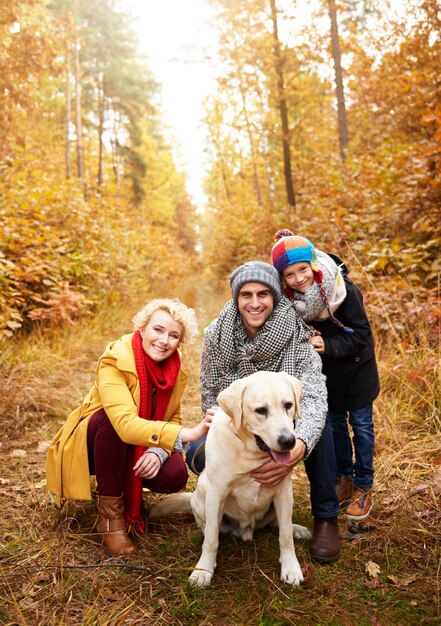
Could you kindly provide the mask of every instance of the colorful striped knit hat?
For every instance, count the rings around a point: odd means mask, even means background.
[[[295,235],[289,229],[281,229],[276,234],[274,238],[276,242],[273,246],[271,252],[272,264],[281,275],[283,271],[287,266],[295,263],[304,261],[310,263],[313,271],[319,271],[320,268],[317,262],[317,256],[315,248],[307,238]]]
[[[353,329],[346,326],[334,316],[334,311],[346,296],[346,289],[340,271],[332,259],[326,254],[316,249],[308,239],[294,234],[288,229],[281,229],[274,235],[275,243],[272,248],[271,255],[273,265],[281,275],[287,266],[300,262],[309,262],[314,273],[314,285],[304,294],[298,293],[294,296],[294,292],[287,286],[286,291],[289,298],[296,300],[295,305],[296,310],[305,321],[324,319],[322,313],[317,316],[317,305],[320,309],[318,297],[321,301],[331,321],[347,333],[354,333]]]

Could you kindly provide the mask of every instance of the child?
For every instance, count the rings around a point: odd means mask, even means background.
[[[328,418],[332,426],[338,473],[336,487],[341,507],[349,504],[344,513],[349,519],[360,521],[367,518],[372,508],[372,499],[374,440],[373,411],[372,404],[380,389],[371,328],[365,311],[361,292],[347,276],[349,270],[337,257],[328,255],[315,248],[308,239],[295,235],[286,228],[277,232],[271,254],[273,264],[282,276],[286,294],[293,302],[295,308],[304,321],[310,324],[315,332],[310,341],[322,358],[323,372],[327,377],[328,400]],[[353,435],[351,443],[347,420],[351,426]]]

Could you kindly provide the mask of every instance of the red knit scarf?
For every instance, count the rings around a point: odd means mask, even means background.
[[[143,419],[163,420],[180,368],[180,357],[177,350],[169,357],[159,364],[152,360],[144,351],[142,345],[142,338],[140,332],[136,331],[133,336],[132,343],[136,368],[140,386],[140,398],[139,417]],[[125,516],[126,523],[130,526],[132,531],[141,534],[145,532],[145,521],[142,515],[142,478],[134,474],[133,467],[147,448],[139,445],[131,445],[129,449],[125,465],[124,486]],[[153,385],[156,389],[156,399],[155,410],[152,417],[152,391]]]

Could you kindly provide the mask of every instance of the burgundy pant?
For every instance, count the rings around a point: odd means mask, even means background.
[[[96,476],[98,495],[118,497],[123,493],[124,475],[125,464],[129,445],[121,440],[114,429],[104,410],[100,410],[93,414],[89,420],[87,434],[87,442],[90,474]],[[188,479],[188,475],[185,463],[180,453],[174,451],[171,455],[163,464],[156,477],[152,479],[143,479],[143,486],[154,492],[161,493],[175,493],[184,488]]]

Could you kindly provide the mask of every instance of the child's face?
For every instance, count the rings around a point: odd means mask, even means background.
[[[301,261],[290,265],[283,269],[282,275],[287,285],[294,290],[299,292],[304,293],[311,287],[314,281],[314,273],[311,267],[310,263]]]

